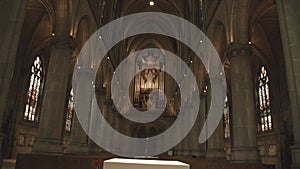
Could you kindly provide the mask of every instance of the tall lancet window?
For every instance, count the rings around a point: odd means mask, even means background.
[[[36,57],[36,58],[34,61],[30,71],[30,78],[29,87],[27,93],[26,103],[24,115],[24,119],[28,121],[37,122],[38,122],[39,118],[38,108],[39,104],[40,96],[41,92],[41,88],[43,79],[43,72],[42,61],[40,57]]]
[[[263,132],[266,131],[272,130],[273,126],[272,121],[271,111],[270,104],[270,98],[269,81],[270,81],[267,70],[266,69],[264,66],[262,66],[259,73],[257,86],[258,94],[258,105],[259,115],[258,113],[259,119],[258,118],[259,124],[259,130]]]
[[[133,102],[135,107],[142,110],[146,110],[153,106],[155,106],[155,108],[159,108],[165,106],[160,104],[164,102],[163,98],[165,97],[156,95],[159,98],[150,98],[150,94],[152,90],[158,89],[163,92],[164,92],[165,88],[164,84],[165,76],[165,62],[164,57],[162,53],[154,53],[148,52],[142,52],[138,54],[136,61],[135,72],[141,72],[137,74],[134,80],[134,98]],[[155,103],[154,100],[158,100],[158,103]]]
[[[229,100],[227,96],[226,97],[224,103],[224,135],[225,139],[230,138],[230,111]]]
[[[68,105],[66,114],[65,127],[65,131],[71,132],[69,131],[71,131],[72,121],[74,110],[74,99],[73,88],[70,92],[68,101]]]

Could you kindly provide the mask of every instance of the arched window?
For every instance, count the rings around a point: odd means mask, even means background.
[[[74,99],[73,88],[70,92],[68,102],[68,106],[66,114],[65,127],[65,131],[71,132],[72,120],[74,109]]]
[[[259,120],[258,118],[259,124],[259,131],[263,132],[266,131],[272,130],[273,126],[272,124],[272,120],[270,104],[270,97],[269,82],[269,78],[268,73],[265,67],[263,66],[262,66],[259,73],[257,86],[258,98],[258,113]]]
[[[224,103],[224,135],[225,139],[230,138],[230,115],[229,100],[227,96],[226,97]]]
[[[40,58],[41,57],[36,57],[31,68],[30,77],[29,87],[27,93],[27,97],[24,115],[24,119],[28,121],[37,122],[38,122],[39,118],[38,109],[39,100],[43,78],[43,73],[42,62]]]

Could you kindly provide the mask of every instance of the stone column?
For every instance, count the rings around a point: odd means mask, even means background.
[[[34,144],[33,151],[35,153],[53,153],[58,154],[62,153],[62,133],[64,126],[65,104],[65,100],[67,93],[67,87],[69,75],[70,65],[70,60],[72,51],[72,47],[73,41],[69,37],[65,37],[62,36],[58,37],[54,37],[52,43],[52,47],[50,59],[45,87],[43,95],[43,100],[40,119],[39,120],[39,129],[38,136]]]
[[[231,162],[251,163],[255,163],[259,161],[256,137],[257,131],[257,121],[255,118],[255,110],[253,82],[253,79],[251,71],[251,64],[250,59],[251,53],[249,45],[240,45],[236,44],[229,47],[229,54],[231,58],[231,85],[233,109],[233,118],[232,125],[233,129],[232,144]]]
[[[214,133],[208,141],[208,146],[206,152],[206,158],[213,159],[223,159],[225,158],[224,143],[224,135],[223,124],[223,120],[221,120],[217,128]]]
[[[7,0],[5,1],[0,1],[0,19],[2,23],[0,26],[0,35],[1,39],[0,46],[0,124],[2,124],[5,113],[7,113],[7,102],[14,71],[19,42],[23,24],[25,15],[26,7],[27,0],[22,1],[16,0]],[[2,145],[4,134],[3,128],[0,131],[0,145]],[[1,147],[0,150],[1,152]]]
[[[106,99],[104,102],[102,111],[103,119],[100,120],[106,121],[109,124],[111,124],[113,117],[112,111],[113,101],[112,99]],[[113,141],[111,133],[107,132],[107,131],[103,126],[100,132],[103,132],[100,135],[104,137],[105,139],[109,139],[110,140],[109,144],[105,145],[107,147],[111,146],[109,145],[114,143],[113,142]],[[108,92],[107,89],[106,87],[106,92]],[[101,139],[103,139],[102,137]],[[107,93],[106,94],[107,96]]]
[[[192,155],[192,142],[192,138],[194,138],[193,134],[192,130],[191,130],[188,135],[184,138],[183,143],[183,148],[182,152],[183,156],[186,156],[187,157]],[[188,103],[185,103],[184,107],[184,111],[185,110],[187,111],[183,113],[188,113],[192,110],[192,106],[194,106]],[[192,119],[189,120],[192,121]],[[193,139],[193,141],[194,140],[196,139]]]
[[[87,154],[88,150],[87,139],[88,138],[86,133],[85,132],[82,128],[80,122],[79,122],[76,114],[74,114],[73,118],[71,134],[70,144],[67,148],[67,153],[70,154]]]
[[[107,123],[112,127],[115,127],[115,114],[117,111],[114,105],[114,101],[112,99],[108,99],[110,100],[106,101],[107,111],[106,113],[105,111]],[[105,132],[106,138],[110,140],[110,144],[109,147],[115,147],[112,145],[115,145],[115,140],[114,137],[116,136],[112,134],[114,133],[110,133],[106,131]]]
[[[224,142],[224,135],[223,118],[222,118],[219,123],[218,126],[211,137],[208,139],[207,143],[206,158],[213,159],[225,159]],[[211,101],[217,102],[217,100],[214,100],[212,95],[211,97],[211,92],[212,88],[210,86],[208,92],[207,96],[208,96],[207,102],[208,100],[207,107],[207,111],[208,113],[211,108],[210,106],[211,104],[212,106]],[[220,80],[222,79],[213,78],[212,76],[211,82],[213,82],[217,84],[222,84]],[[216,87],[215,86],[214,90],[220,90],[218,91],[214,91],[214,93],[222,93],[222,86],[218,86],[218,88]],[[223,101],[222,103],[218,103],[217,105],[223,105]],[[222,109],[217,109],[223,111],[223,107],[225,106],[222,106]],[[221,95],[217,97],[222,97]]]
[[[183,140],[177,144],[173,149],[174,150],[173,154],[176,156],[183,156],[183,151],[184,147],[183,146],[184,140]],[[182,129],[183,128],[176,128],[176,131],[175,136],[177,140],[180,136],[180,133]]]
[[[0,26],[0,34],[1,38],[0,47],[0,121],[1,123],[6,108],[8,95],[9,93],[10,85],[13,75],[15,66],[15,62],[18,49],[19,41],[24,20],[27,0],[22,1],[14,0],[9,1],[0,1],[0,18],[2,23]]]
[[[112,112],[111,113],[112,119],[111,117],[110,125],[118,131],[118,132],[121,131],[120,118],[118,117],[118,113],[119,113],[117,109],[116,109],[113,104]],[[115,146],[116,150],[116,151],[120,151],[122,146],[123,146],[122,140],[118,140],[116,135],[112,134],[111,133],[112,143]]]
[[[300,122],[299,124],[300,118],[300,68],[300,54],[299,56],[300,50],[300,23],[299,19],[300,15],[300,6],[299,1],[294,1],[276,0],[278,12],[279,21],[281,32],[282,44],[283,46],[286,71],[288,89],[289,93],[290,107],[292,118],[291,116],[293,126],[294,142],[291,147],[292,157],[292,169],[300,169]]]
[[[184,149],[184,142],[185,138],[179,142],[174,148],[173,150],[174,150],[173,154],[175,155],[173,156],[183,156],[184,154],[183,155]],[[176,138],[176,139],[180,139],[180,133],[182,133],[183,128],[181,126],[177,126],[179,127],[176,127],[176,133],[174,134]],[[172,101],[172,104],[176,104],[176,100],[177,102],[176,98],[175,101]],[[182,105],[180,106],[184,106],[186,105]]]
[[[106,93],[106,89],[100,86],[100,87],[96,89],[96,93],[97,97],[96,95],[97,100],[93,100],[92,103],[92,111],[91,109],[92,113],[91,120],[95,118],[93,118],[93,113],[95,109],[100,109],[103,114],[104,99],[105,101]],[[89,153],[92,154],[98,154],[104,151],[103,150],[101,147],[100,147],[94,142],[90,139],[89,142]],[[100,107],[98,106],[99,104],[100,106]],[[97,101],[98,99],[98,103]],[[96,131],[98,131],[97,129]]]
[[[92,110],[92,95],[95,93],[89,90],[94,87],[92,82],[94,70],[84,65],[83,64],[83,68],[78,69],[80,70],[77,74],[78,79],[77,84],[72,84],[76,86],[74,89],[75,99],[74,97],[75,102],[75,106],[79,103],[81,104],[81,107],[75,107],[75,112],[77,110],[76,109],[85,112],[86,116],[89,116],[91,120]],[[88,146],[87,142],[88,138],[87,134],[83,129],[79,121],[78,120],[76,112],[73,117],[73,120],[71,134],[71,142],[68,148],[67,147],[67,152],[73,154],[86,154],[88,151]]]
[[[205,157],[206,145],[205,143],[200,144],[198,141],[199,136],[204,124],[205,120],[205,95],[201,93],[200,98],[200,102],[199,113],[196,121],[195,124],[192,129],[190,133],[191,135],[191,141],[190,139],[192,146],[191,144],[192,152],[192,156],[199,157]]]

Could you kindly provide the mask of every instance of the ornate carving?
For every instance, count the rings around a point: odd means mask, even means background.
[[[277,156],[277,146],[275,145],[270,145],[268,151],[268,156],[274,157],[272,156]]]
[[[76,46],[76,42],[75,41],[72,37],[68,36],[58,36],[56,37],[57,36],[53,37],[51,41],[50,42],[51,46],[52,46],[59,49],[70,49],[74,50]]]
[[[260,145],[262,146],[259,146],[259,150],[260,156],[265,156],[266,154],[266,149],[264,145]]]
[[[249,56],[251,53],[251,46],[247,44],[232,44],[228,46],[227,49],[227,54],[229,59],[233,58],[231,57],[240,56]]]

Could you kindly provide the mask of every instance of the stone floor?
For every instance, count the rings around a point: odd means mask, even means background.
[[[19,155],[18,160],[16,165],[16,169],[102,169],[102,164],[104,160],[112,158],[114,156],[98,156],[84,155],[80,156],[76,155],[77,156],[71,155],[33,155],[29,154],[27,155]],[[171,160],[175,160],[184,162],[190,164],[191,169],[275,169],[275,167],[261,164],[239,164],[231,163],[225,160],[210,160],[198,158],[169,157],[161,157],[158,159]],[[5,166],[10,167],[9,162],[7,162]],[[13,169],[11,168],[4,168],[7,169]],[[14,167],[13,165],[10,166]]]

